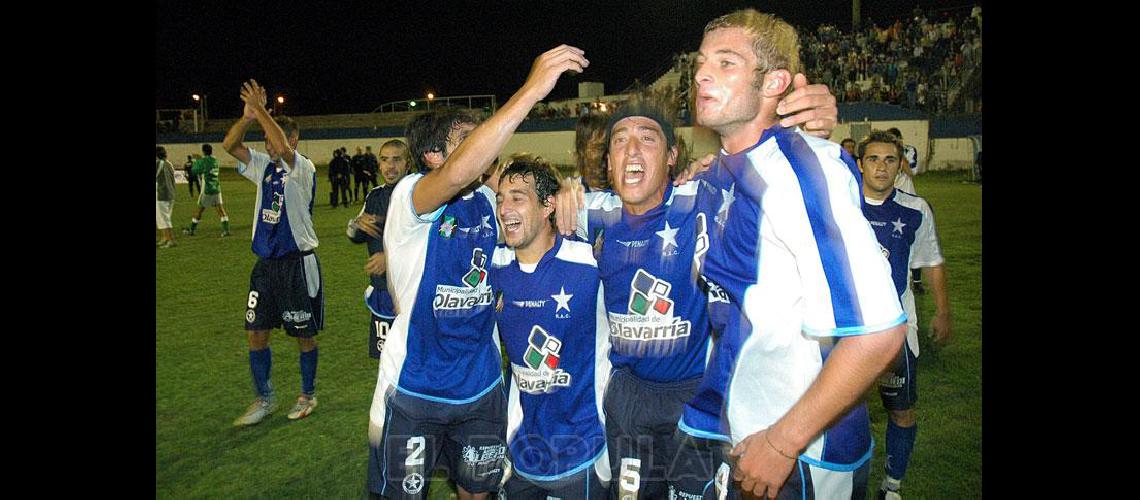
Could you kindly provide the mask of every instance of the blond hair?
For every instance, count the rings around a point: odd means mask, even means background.
[[[757,72],[759,76],[753,84],[760,87],[764,75],[773,70],[782,69],[789,71],[793,76],[801,71],[800,52],[800,44],[796,30],[789,24],[778,17],[749,8],[740,10],[715,18],[704,27],[705,34],[720,28],[741,28],[752,37],[752,48],[757,61]],[[790,93],[794,89],[790,84],[784,94]]]

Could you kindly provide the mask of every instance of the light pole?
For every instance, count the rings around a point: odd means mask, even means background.
[[[281,116],[281,110],[285,102],[285,97],[279,94],[276,98],[274,108],[274,114],[277,116]]]
[[[427,95],[427,108],[430,112],[431,106],[431,104],[435,96],[432,92],[428,92]]]
[[[195,121],[195,132],[203,132],[207,120],[206,116],[207,104],[207,96],[204,94],[201,95],[197,94],[192,94],[193,101],[198,104],[199,109],[198,112],[199,117]]]

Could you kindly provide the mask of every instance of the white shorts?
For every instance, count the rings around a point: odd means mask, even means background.
[[[156,223],[158,229],[167,229],[172,227],[171,216],[173,202],[161,201],[156,201],[157,206],[156,211]]]

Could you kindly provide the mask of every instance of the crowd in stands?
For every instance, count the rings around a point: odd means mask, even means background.
[[[933,114],[981,111],[981,99],[963,99],[966,105],[950,109],[950,91],[960,86],[968,72],[980,67],[982,48],[980,7],[940,11],[928,15],[917,7],[908,15],[904,14],[884,27],[869,18],[861,30],[845,32],[832,25],[823,24],[813,30],[800,26],[801,60],[809,81],[827,84],[839,102],[876,102],[893,104]],[[659,85],[652,88],[653,93],[672,95],[682,119],[687,116],[696,53],[677,53],[671,70],[680,74],[678,85]],[[529,114],[531,119],[575,118],[594,110],[613,112],[620,105],[620,101],[597,99],[591,103],[539,105]],[[635,80],[630,92],[642,91],[644,85]]]
[[[831,88],[840,102],[886,102],[935,114],[946,112],[950,90],[958,86],[963,76],[982,61],[981,8],[941,12],[928,16],[917,7],[909,18],[899,19],[882,28],[870,19],[860,31],[844,33],[831,25],[821,25],[815,31],[803,30],[801,56],[809,80],[825,83]],[[972,108],[963,111],[972,112],[979,111],[980,99]]]

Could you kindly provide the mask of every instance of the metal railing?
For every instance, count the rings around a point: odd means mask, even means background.
[[[483,99],[477,109],[482,109],[489,102],[491,114],[495,113],[497,109],[497,100],[495,95],[466,95],[464,96],[441,96],[430,99],[426,98],[390,102],[382,104],[371,111],[371,113],[405,112],[410,111],[426,111],[432,109],[432,106],[439,107],[450,107],[464,104],[467,109],[476,109],[476,100]]]

